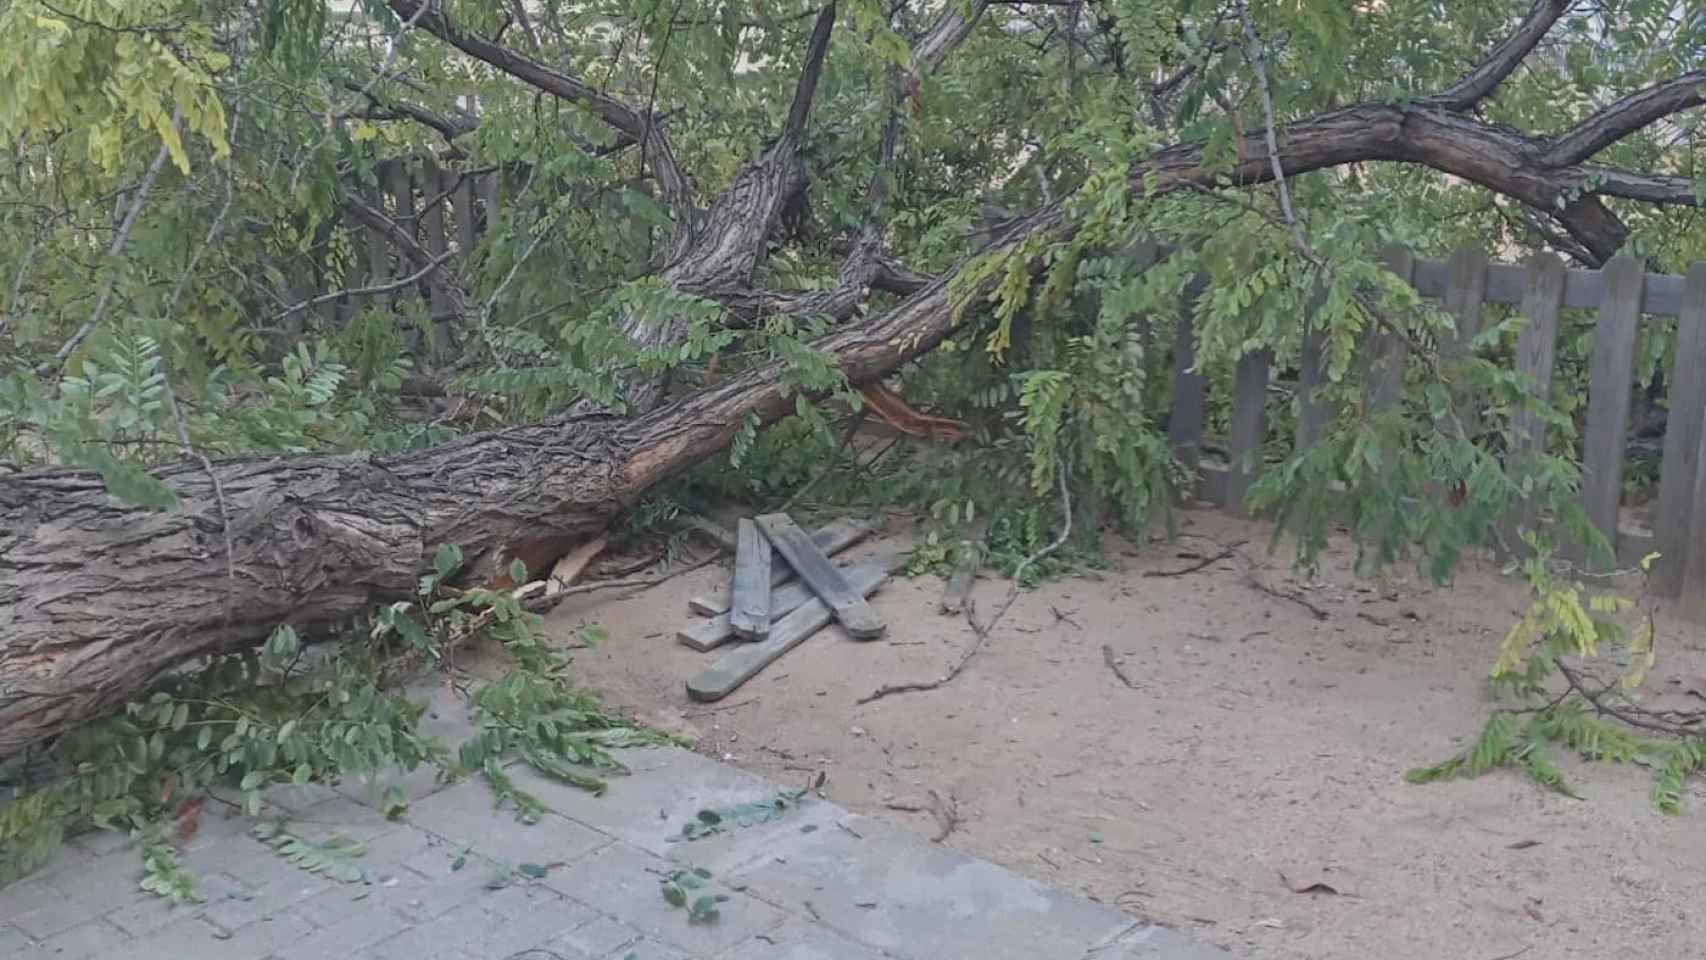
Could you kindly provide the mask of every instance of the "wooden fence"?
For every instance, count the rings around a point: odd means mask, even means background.
[[[1523,316],[1516,352],[1516,368],[1544,390],[1551,389],[1561,310],[1568,308],[1597,309],[1583,438],[1582,505],[1595,526],[1615,544],[1620,563],[1630,563],[1654,549],[1663,555],[1654,565],[1654,587],[1660,596],[1679,600],[1684,616],[1706,622],[1706,333],[1706,263],[1695,263],[1686,277],[1645,273],[1640,261],[1618,257],[1601,270],[1568,269],[1555,255],[1541,253],[1522,266],[1491,263],[1479,252],[1461,249],[1445,262],[1419,260],[1397,248],[1384,254],[1385,264],[1424,297],[1438,299],[1457,322],[1456,336],[1441,346],[1444,353],[1465,350],[1482,327],[1482,304],[1517,304]],[[1270,350],[1243,355],[1235,367],[1224,465],[1202,461],[1206,381],[1195,366],[1191,305],[1206,284],[1200,277],[1187,288],[1178,319],[1170,439],[1180,458],[1200,471],[1202,496],[1238,514],[1263,464],[1266,405],[1272,362]],[[1659,492],[1650,531],[1627,523],[1620,512],[1638,332],[1642,316],[1678,317],[1673,367],[1666,378],[1668,415],[1660,465]],[[1317,334],[1307,334],[1301,345],[1295,450],[1315,443],[1327,418],[1312,395],[1322,378],[1322,343]],[[1372,407],[1398,402],[1402,389],[1404,341],[1383,333],[1370,337]],[[1509,448],[1513,457],[1532,456],[1546,448],[1543,424],[1521,410],[1513,418]],[[1535,521],[1531,507],[1522,507],[1514,520]]]
[[[1461,250],[1444,262],[1417,259],[1400,248],[1384,254],[1385,265],[1456,318],[1457,334],[1441,346],[1443,352],[1463,351],[1482,328],[1482,304],[1516,304],[1525,318],[1517,345],[1516,366],[1543,389],[1550,389],[1562,309],[1597,309],[1583,440],[1582,503],[1589,518],[1612,541],[1623,564],[1657,550],[1654,584],[1661,596],[1680,599],[1686,616],[1706,621],[1706,307],[1706,263],[1694,265],[1686,277],[1645,273],[1639,261],[1619,257],[1601,270],[1568,269],[1555,255],[1541,253],[1522,266],[1491,263],[1478,251]],[[420,257],[444,257],[453,238],[464,257],[497,221],[503,184],[521,180],[515,169],[460,172],[440,168],[429,159],[383,162],[369,204],[392,218],[417,250],[410,256],[382,231],[351,223],[367,248],[343,288],[377,287],[420,272]],[[1274,359],[1268,350],[1247,354],[1235,366],[1224,463],[1203,460],[1207,381],[1196,368],[1191,306],[1207,287],[1200,275],[1187,285],[1176,328],[1170,438],[1179,457],[1198,472],[1203,497],[1242,514],[1246,495],[1263,467],[1267,400]],[[1668,420],[1663,443],[1658,500],[1649,530],[1624,522],[1620,509],[1633,382],[1635,348],[1642,316],[1678,317],[1674,365],[1668,373]],[[1319,333],[1305,333],[1300,347],[1294,449],[1316,443],[1330,414],[1312,395],[1323,378],[1323,346]],[[1397,404],[1402,394],[1405,342],[1378,333],[1369,339],[1372,406]],[[1509,448],[1513,457],[1533,456],[1547,439],[1536,417],[1519,412],[1513,419]],[[424,276],[387,294],[394,304],[409,297],[428,297],[433,318],[445,318],[450,308]],[[342,320],[360,306],[356,297],[325,304]],[[1140,261],[1154,262],[1160,248],[1146,244],[1133,252]],[[1512,521],[1535,522],[1530,507],[1522,507]],[[1474,422],[1471,405],[1461,410],[1464,420]]]

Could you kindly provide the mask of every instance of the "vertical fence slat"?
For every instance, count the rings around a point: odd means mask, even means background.
[[[458,245],[461,257],[467,257],[475,245],[476,227],[474,220],[473,179],[465,174],[447,173],[455,184],[452,196],[453,212]]]
[[[1485,299],[1489,264],[1487,256],[1478,249],[1464,248],[1454,252],[1447,263],[1447,285],[1442,301],[1443,308],[1456,319],[1456,336],[1442,345],[1441,352],[1447,360],[1460,358],[1471,352],[1471,344],[1482,328],[1482,305]],[[1463,428],[1473,437],[1480,429],[1480,404],[1460,390],[1453,398],[1454,409]]]
[[[388,168],[388,185],[394,204],[393,218],[400,228],[413,239],[416,235],[414,188],[408,164],[404,161],[394,161]],[[407,276],[412,272],[399,253],[398,267],[400,272],[396,276]],[[398,303],[408,298],[410,290],[406,287],[393,294]]]
[[[1534,255],[1529,264],[1522,308],[1526,321],[1519,334],[1516,361],[1517,372],[1528,378],[1541,398],[1550,397],[1559,315],[1563,300],[1566,269],[1561,259],[1547,251]],[[1512,469],[1524,469],[1545,450],[1545,426],[1536,413],[1518,409],[1512,418],[1511,454],[1508,465]],[[1525,499],[1513,511],[1505,530],[1511,550],[1519,549],[1516,526],[1533,528],[1537,519],[1537,506]]]
[[[1386,329],[1377,329],[1371,332],[1371,364],[1368,389],[1371,408],[1376,411],[1386,410],[1397,404],[1402,395],[1404,368],[1407,345],[1401,337]],[[1381,259],[1389,270],[1406,283],[1412,282],[1414,274],[1414,258],[1410,251],[1401,247],[1388,247],[1381,252]]]
[[[1228,443],[1229,467],[1227,478],[1225,509],[1237,516],[1249,516],[1244,499],[1264,467],[1265,417],[1267,387],[1272,359],[1272,351],[1266,348],[1241,355],[1235,368],[1233,404],[1230,417]]]
[[[1206,382],[1200,372],[1193,370],[1196,360],[1196,339],[1194,324],[1195,303],[1208,285],[1208,277],[1200,274],[1188,281],[1181,295],[1174,350],[1174,385],[1172,410],[1169,420],[1169,439],[1177,457],[1188,470],[1195,471],[1200,463]]]
[[[1662,554],[1653,573],[1655,588],[1661,596],[1678,597],[1682,590],[1691,529],[1695,526],[1693,514],[1699,507],[1694,494],[1701,468],[1702,423],[1706,418],[1706,263],[1695,263],[1688,270],[1678,323],[1661,466],[1659,500],[1654,520],[1656,549]]]
[[[1684,618],[1699,623],[1706,623],[1706,431],[1702,431],[1696,449],[1695,482],[1693,487],[1691,517],[1687,532],[1687,546],[1688,556],[1681,558],[1682,575],[1680,579],[1680,612]]]
[[[1299,376],[1294,443],[1297,450],[1302,451],[1316,444],[1324,432],[1329,412],[1315,394],[1326,380],[1325,334],[1316,320],[1325,297],[1325,289],[1318,288],[1313,291],[1305,308],[1305,331],[1299,358]]]
[[[494,230],[499,222],[500,198],[500,174],[495,171],[481,175],[478,179],[478,187],[481,201],[483,217],[481,223],[481,233]]]
[[[1630,257],[1617,257],[1605,265],[1602,272],[1604,290],[1592,348],[1588,406],[1583,435],[1582,503],[1590,521],[1608,538],[1615,557],[1633,373],[1634,351],[1645,279],[1644,264]]]

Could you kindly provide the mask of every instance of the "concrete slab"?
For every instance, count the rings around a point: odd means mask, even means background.
[[[592,853],[561,871],[554,871],[543,881],[554,889],[583,902],[654,939],[701,956],[712,956],[758,933],[779,925],[786,917],[770,905],[713,880],[701,892],[729,897],[719,905],[720,918],[715,924],[690,924],[686,910],[668,904],[662,896],[660,880],[679,865],[625,844],[613,844]]]
[[[886,828],[862,817],[848,818],[860,837],[842,830],[820,831],[773,847],[770,857],[728,878],[746,884],[751,893],[799,915],[811,916],[841,934],[908,960],[930,960],[941,957],[976,957],[980,960],[1030,960],[1041,957],[1077,957],[1122,933],[1133,921],[1120,911],[1066,894],[996,866]]]

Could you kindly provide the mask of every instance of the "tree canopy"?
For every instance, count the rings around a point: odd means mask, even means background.
[[[1515,333],[1496,324],[1480,351],[1448,368],[1435,350],[1444,322],[1378,267],[1377,250],[1395,242],[1429,254],[1471,245],[1511,258],[1549,248],[1590,266],[1625,252],[1672,271],[1702,255],[1697,107],[1706,101],[1706,18],[1673,0],[1382,0],[1093,0],[469,2],[465,0],[9,0],[0,10],[0,132],[13,161],[0,175],[0,455],[22,466],[97,471],[97,488],[52,469],[0,478],[0,517],[30,531],[101,491],[166,515],[149,530],[198,530],[195,562],[229,574],[292,529],[260,483],[224,491],[270,454],[353,456],[302,462],[297,478],[325,497],[379,481],[349,473],[370,454],[421,506],[405,532],[374,537],[417,566],[454,536],[491,572],[586,533],[683,471],[750,496],[790,493],[836,457],[831,395],[858,406],[857,387],[897,374],[908,401],[966,421],[972,443],[917,461],[880,495],[929,505],[952,522],[997,509],[1033,544],[1046,539],[1057,485],[1137,529],[1185,482],[1163,434],[1170,334],[1137,324],[1193,295],[1199,369],[1224,380],[1241,354],[1264,347],[1293,367],[1305,322],[1327,341],[1332,436],[1259,484],[1258,498],[1295,505],[1331,476],[1364,508],[1356,529],[1388,560],[1416,543],[1443,573],[1520,491],[1572,489],[1569,449],[1522,478],[1505,470],[1494,416],[1476,433],[1437,417],[1444,381],[1492,391],[1494,414],[1537,403],[1566,425],[1578,400],[1529,396],[1504,368]],[[266,616],[312,625],[348,615],[331,584],[383,601],[408,571],[370,583],[358,567],[298,572]],[[1366,338],[1377,330],[1412,342],[1407,402],[1375,418],[1364,394]],[[62,626],[24,601],[33,585],[88,565],[45,550],[0,581],[0,596],[45,636]],[[183,656],[264,635],[274,622],[232,625],[209,598]],[[1642,340],[1643,378],[1662,376],[1670,339],[1662,329]],[[1452,480],[1473,490],[1470,512],[1436,494]],[[1130,251],[1149,242],[1168,254],[1145,270]],[[1579,359],[1591,338],[1579,324],[1562,350]],[[469,457],[449,492],[424,487]],[[468,506],[484,496],[534,513]],[[605,472],[563,474],[563,456]]]

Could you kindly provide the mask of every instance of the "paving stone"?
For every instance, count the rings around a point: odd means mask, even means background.
[[[599,960],[694,960],[701,955],[687,953],[667,944],[661,943],[650,938],[644,938],[639,941],[619,949]]]
[[[571,861],[608,842],[608,837],[571,820],[548,813],[533,825],[519,824],[510,808],[497,809],[490,787],[482,781],[468,781],[440,792],[414,805],[408,815],[409,822],[459,846],[467,846],[485,857],[512,865],[527,862],[545,864]]]
[[[279,960],[321,960],[361,956],[361,951],[401,932],[411,924],[408,920],[382,905],[370,905],[368,909],[346,915],[333,924],[315,930],[295,942],[281,946],[274,955]]]
[[[31,952],[22,950],[16,955],[31,960],[50,957],[54,960],[85,960],[89,958],[113,958],[126,956],[132,937],[118,927],[104,920],[95,919],[49,938]],[[0,934],[0,956],[10,957],[15,955],[4,947],[4,936]]]
[[[333,788],[321,783],[310,782],[305,784],[279,784],[265,789],[262,793],[263,802],[278,808],[285,813],[293,816],[335,797],[339,796]]]
[[[175,904],[162,897],[150,895],[130,905],[107,914],[106,918],[134,937],[145,935],[186,916],[195,914],[231,898],[247,898],[250,892],[233,879],[220,873],[196,876],[198,889],[205,899],[203,904]]]
[[[677,865],[629,845],[617,843],[601,848],[561,870],[554,870],[543,880],[548,886],[583,902],[656,939],[693,952],[711,955],[778,924],[784,917],[770,905],[711,881],[702,892],[727,895],[729,899],[719,905],[720,919],[715,925],[689,924],[686,910],[669,905],[661,896],[660,877]]]
[[[62,901],[64,897],[44,880],[37,878],[27,878],[0,888],[0,923],[5,923],[19,916]]]
[[[484,903],[487,909],[501,916],[513,919],[522,918],[544,910],[559,921],[559,926],[552,931],[553,935],[580,928],[602,916],[595,910],[541,883],[513,884],[492,894]]]
[[[36,939],[43,940],[101,915],[129,906],[153,895],[142,891],[139,885],[142,869],[140,857],[135,851],[125,850],[92,859],[49,874],[42,879],[56,897],[30,910],[10,917],[12,923]]]
[[[599,960],[612,955],[620,956],[622,949],[643,940],[642,932],[607,916],[599,915],[597,918],[575,929],[559,935],[545,944],[545,949],[576,960],[583,957],[592,960]]]
[[[216,901],[211,899],[200,915],[229,932],[259,921],[267,920],[285,912],[295,905],[314,897],[335,886],[347,886],[323,876],[310,873],[286,862],[270,850],[259,848],[253,856],[273,860],[287,868],[288,872],[277,875],[273,881],[251,889],[237,887]]]
[[[197,917],[188,917],[134,942],[122,955],[123,960],[259,960],[310,934],[312,930],[303,922],[280,919],[253,924],[235,932],[224,931]]]
[[[769,781],[686,750],[674,748],[647,747],[612,751],[612,755],[631,769],[631,775],[608,777],[608,791],[600,797],[551,779],[520,763],[509,768],[518,785],[532,792],[555,811],[660,856],[705,867],[716,873],[724,873],[764,855],[764,850],[781,836],[807,829],[828,829],[843,811],[813,797],[775,820],[689,842],[676,841],[682,826],[704,810],[772,799],[780,788]]]
[[[395,936],[370,946],[364,953],[364,960],[427,960],[431,958],[460,956],[464,950],[490,934],[494,925],[502,921],[476,903],[464,903],[429,921],[407,928]]]
[[[1232,960],[1232,954],[1218,948],[1194,941],[1172,930],[1147,924],[1139,924],[1105,946],[1090,949],[1083,956],[1083,960]]]
[[[290,819],[289,828],[300,835],[321,843],[336,835],[366,844],[379,837],[405,827],[404,820],[389,820],[378,810],[338,794],[332,794],[330,799],[303,809]]]
[[[857,943],[832,931],[801,920],[790,922],[777,929],[758,934],[717,956],[717,960],[885,960],[885,955],[876,949]]]
[[[828,926],[853,939],[910,960],[932,960],[939,957],[976,957],[980,960],[1029,960],[1040,957],[1077,957],[1126,930],[1132,921],[1120,912],[1055,890],[996,866],[917,839],[862,818],[848,818],[861,837],[840,830],[820,831],[776,845],[770,858],[721,880],[747,882],[751,893],[798,914],[819,917]]]
[[[16,927],[5,924],[0,924],[0,957],[26,956],[28,951],[35,949],[35,942]]]
[[[412,884],[395,893],[388,891],[381,897],[384,902],[391,903],[406,916],[418,922],[428,922],[463,904],[477,905],[500,891],[491,887],[493,879],[508,877],[495,865],[471,858],[462,870],[418,884]]]
[[[80,835],[67,842],[93,856],[100,856],[122,850],[130,849],[136,841],[125,831],[96,829]]]

